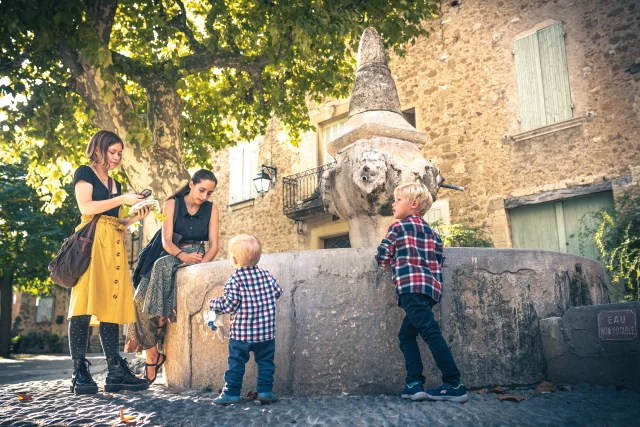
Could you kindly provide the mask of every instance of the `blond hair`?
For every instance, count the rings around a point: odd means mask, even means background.
[[[261,243],[255,236],[247,234],[241,234],[233,237],[229,244],[229,251],[231,256],[236,258],[236,260],[241,267],[256,266],[261,256]]]
[[[394,196],[396,197],[400,195],[407,198],[411,204],[414,200],[418,201],[418,210],[421,215],[424,215],[429,209],[433,203],[433,199],[427,187],[421,183],[417,182],[413,182],[400,185],[394,189]]]

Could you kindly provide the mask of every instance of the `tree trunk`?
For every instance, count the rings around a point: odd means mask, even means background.
[[[5,358],[9,357],[10,353],[11,327],[12,312],[13,292],[12,286],[13,278],[13,272],[7,272],[6,276],[0,278],[0,356]]]
[[[122,164],[132,186],[130,190],[139,192],[147,188],[153,190],[153,195],[163,203],[165,198],[172,193],[189,178],[182,153],[181,132],[181,118],[183,103],[173,84],[157,77],[139,80],[147,93],[147,128],[151,135],[151,146],[141,147],[130,139],[131,125],[131,117],[136,117],[134,105],[117,81],[111,83],[110,91],[114,95],[107,103],[100,92],[106,83],[101,70],[91,65],[82,54],[63,49],[61,55],[65,64],[71,69],[74,77],[70,83],[71,89],[82,97],[96,113],[93,118],[93,124],[97,127],[115,132],[125,141],[125,146]],[[144,242],[148,241],[159,227],[159,222],[152,220],[146,220],[144,230]]]

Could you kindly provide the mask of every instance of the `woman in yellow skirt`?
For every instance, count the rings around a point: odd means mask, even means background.
[[[125,245],[125,227],[149,215],[149,208],[143,209],[133,219],[119,219],[119,209],[122,204],[132,205],[145,198],[137,194],[122,194],[121,184],[108,176],[108,171],[117,167],[121,160],[124,143],[114,132],[102,130],[93,135],[86,150],[86,155],[91,162],[91,166],[82,166],[75,172],[74,179],[75,196],[82,216],[82,221],[78,229],[90,222],[95,215],[100,215],[96,228],[89,267],[72,289],[69,312],[69,345],[74,367],[70,391],[79,394],[97,394],[98,388],[89,371],[89,363],[85,356],[88,342],[90,325],[99,325],[100,338],[109,369],[103,391],[113,392],[123,390],[143,390],[149,387],[148,381],[135,376],[119,353],[119,325],[135,322],[133,295]]]

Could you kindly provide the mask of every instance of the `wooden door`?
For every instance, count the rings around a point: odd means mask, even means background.
[[[563,200],[520,207],[509,211],[513,247],[567,252],[593,259],[599,259],[598,251],[593,242],[593,234],[597,226],[599,219],[598,213],[606,209],[613,209],[613,196],[611,190],[586,196]]]

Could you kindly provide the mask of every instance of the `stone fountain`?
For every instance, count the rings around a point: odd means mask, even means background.
[[[435,201],[441,184],[444,180],[436,166],[422,156],[421,147],[428,142],[428,136],[412,127],[402,116],[398,94],[386,58],[386,54],[381,37],[375,29],[367,27],[361,39],[358,54],[358,66],[349,104],[349,115],[343,135],[328,144],[327,150],[337,161],[336,168],[326,171],[323,177],[323,200],[328,211],[348,221],[351,247],[375,247],[384,235],[393,219],[391,208],[395,187],[402,183],[418,181],[426,185]]]
[[[346,133],[329,145],[328,150],[337,160],[337,167],[325,175],[323,181],[323,197],[329,211],[348,221],[353,248],[281,253],[263,255],[259,265],[270,271],[284,290],[277,307],[275,392],[284,395],[316,395],[344,393],[376,394],[383,393],[397,394],[404,386],[404,363],[396,337],[404,314],[397,306],[390,274],[378,269],[374,260],[375,249],[392,219],[390,207],[394,187],[403,182],[422,181],[435,199],[443,181],[436,167],[422,157],[421,148],[427,141],[427,135],[414,129],[401,117],[398,97],[379,35],[372,28],[365,30],[360,44],[358,70],[352,93]],[[570,254],[531,250],[462,248],[445,248],[446,262],[443,268],[444,294],[436,315],[467,386],[471,388],[502,384],[532,384],[545,378],[546,367],[540,334],[540,319],[562,315],[571,307],[608,303],[607,276],[601,263]],[[223,294],[223,286],[233,271],[228,261],[222,260],[181,269],[178,275],[177,323],[170,324],[165,348],[168,356],[164,371],[168,385],[180,388],[221,388],[227,363],[227,348],[205,324],[203,315],[208,309],[208,300]],[[439,384],[440,376],[426,347],[420,343],[428,386]],[[256,367],[250,361],[245,374],[245,390],[255,390]]]

